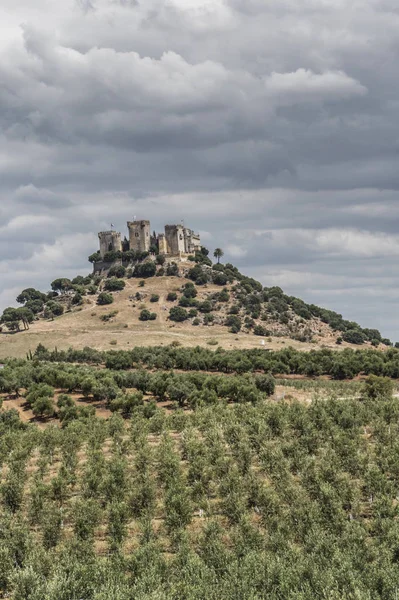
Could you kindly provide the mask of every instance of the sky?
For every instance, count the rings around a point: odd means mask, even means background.
[[[375,327],[392,340],[399,340],[399,197],[399,77],[399,3],[395,0],[135,0],[2,0],[0,8],[0,309],[15,303],[16,294],[32,285],[46,291],[54,278],[90,272],[87,256],[98,249],[97,232],[109,229],[111,223],[125,235],[127,219],[150,219],[152,228],[161,231],[165,223],[183,222],[201,233],[204,246],[224,248],[225,259],[268,286],[279,285],[287,293],[335,310],[365,327]]]

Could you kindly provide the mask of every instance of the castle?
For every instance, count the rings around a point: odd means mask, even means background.
[[[122,240],[120,232],[112,231],[99,232],[100,252],[102,260],[106,253],[112,251],[123,251],[130,250],[149,253],[157,251],[160,255],[181,257],[181,256],[192,254],[201,249],[200,235],[196,233],[182,224],[174,225],[165,225],[165,233],[156,234],[154,231],[151,235],[150,220],[127,221],[129,237]]]

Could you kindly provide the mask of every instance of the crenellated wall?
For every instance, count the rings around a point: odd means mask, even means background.
[[[141,220],[139,221],[128,222],[127,224],[129,232],[129,240],[130,250],[134,250],[144,252],[148,252],[150,249],[151,241],[150,224],[150,220]]]
[[[100,252],[102,258],[105,254],[110,251],[122,251],[121,233],[114,231],[106,231],[98,233],[99,240],[100,244]]]

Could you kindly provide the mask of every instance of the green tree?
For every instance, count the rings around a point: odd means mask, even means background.
[[[47,396],[43,396],[36,399],[32,407],[33,415],[43,417],[45,416],[50,417],[54,415],[55,411],[53,402],[51,398]]]
[[[103,292],[101,292],[98,296],[97,300],[97,304],[100,305],[108,305],[113,303],[114,301],[114,299],[111,293]]]
[[[220,257],[221,259],[224,255],[224,253],[222,249],[220,248],[216,248],[214,251],[213,255],[216,259],[217,257],[218,265],[220,262]]]
[[[186,310],[185,309],[178,306],[179,307],[172,307],[169,312],[169,319],[173,321],[180,322],[184,321],[188,318],[188,314]]]
[[[124,289],[126,284],[124,280],[123,279],[119,279],[115,277],[106,280],[104,284],[104,289],[107,291],[120,291]]]
[[[72,282],[67,278],[58,278],[51,283],[51,288],[53,291],[62,292],[72,289]]]
[[[394,388],[393,382],[390,378],[386,377],[381,377],[371,374],[366,380],[364,386],[364,395],[368,398],[372,399],[383,398],[391,398],[393,394]]]

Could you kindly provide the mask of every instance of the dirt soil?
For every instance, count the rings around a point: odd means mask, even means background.
[[[175,277],[155,277],[146,280],[144,288],[139,287],[137,278],[127,279],[125,290],[114,293],[114,303],[106,306],[96,306],[96,297],[85,297],[85,304],[51,321],[41,319],[31,324],[30,329],[16,333],[0,332],[0,359],[8,357],[25,357],[29,351],[34,352],[39,343],[51,349],[66,349],[70,347],[81,349],[86,346],[101,350],[112,349],[128,349],[135,346],[146,346],[167,345],[176,340],[183,346],[190,347],[198,345],[203,347],[233,349],[261,348],[275,350],[290,346],[304,351],[316,348],[327,347],[337,350],[351,346],[347,344],[335,345],[335,336],[328,327],[321,323],[314,342],[299,342],[287,337],[262,338],[253,334],[242,332],[232,335],[224,325],[193,326],[191,322],[175,323],[167,319],[170,307],[177,306],[177,302],[167,302],[166,297],[169,292],[179,292],[187,279]],[[220,286],[209,284],[199,288],[198,300],[203,300],[210,294],[221,290]],[[144,307],[158,315],[155,321],[141,322],[138,316]],[[116,316],[105,322],[99,317],[118,310]],[[155,303],[150,302],[150,294],[159,294],[159,301]],[[220,318],[224,318],[225,306],[220,313],[214,313]],[[143,296],[141,300],[136,300],[135,296],[138,291]]]

